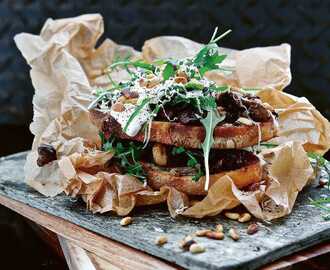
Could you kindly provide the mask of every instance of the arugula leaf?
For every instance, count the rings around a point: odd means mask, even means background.
[[[220,93],[226,92],[230,89],[229,88],[227,85],[223,86],[219,86],[213,85],[208,88],[213,92]]]
[[[146,175],[140,163],[138,162],[140,155],[142,147],[140,144],[133,142],[128,143],[123,141],[116,141],[115,137],[110,138],[109,140],[105,140],[103,133],[99,133],[100,136],[103,143],[102,146],[102,150],[107,151],[114,151],[114,159],[119,162],[122,170],[126,174],[134,176],[141,180],[145,181]]]
[[[100,138],[101,142],[101,146],[103,147],[103,146],[106,141],[105,137],[103,132],[100,131],[98,134]]]
[[[203,48],[200,51],[196,56],[194,60],[194,65],[198,68],[201,75],[202,76],[208,71],[218,69],[218,65],[223,62],[227,55],[220,55],[218,51],[218,46],[214,43],[210,43],[212,44],[208,44]]]
[[[201,109],[206,110],[211,110],[216,109],[217,106],[215,98],[212,96],[200,96],[199,99]]]
[[[203,90],[204,88],[204,84],[199,81],[195,79],[191,79],[188,83],[185,84],[185,88],[188,90]]]
[[[307,154],[309,158],[315,159],[314,160],[318,163],[316,164],[320,167],[323,167],[329,163],[329,161],[327,160],[321,155],[314,152],[308,152]]]
[[[217,42],[225,36],[231,32],[231,30],[229,30],[224,33],[218,37],[216,37],[217,31],[218,31],[218,27],[216,27],[211,39],[209,43],[202,48],[195,57],[193,61],[194,65],[198,68],[199,71],[201,76],[202,76],[208,71],[212,70],[219,69],[219,65],[223,62],[227,55],[220,55],[218,51],[219,48],[216,43]]]
[[[221,115],[214,109],[208,111],[206,118],[200,120],[203,125],[205,129],[205,138],[203,144],[202,142],[202,147],[204,156],[205,172],[206,177],[205,186],[205,191],[207,191],[209,186],[209,154],[214,141],[213,135],[214,129],[218,123],[219,123],[225,119],[225,115]]]
[[[330,219],[330,205],[329,207],[330,202],[330,198],[329,197],[327,198],[323,198],[316,200],[310,199],[312,205],[321,209],[326,212],[328,212],[328,214],[325,214],[323,217],[324,220],[329,221]]]
[[[188,154],[189,159],[187,163],[188,166],[191,167],[195,167],[198,163],[197,159],[196,159],[190,151],[187,151],[187,156]]]
[[[139,67],[143,69],[149,70],[153,72],[155,71],[155,66],[152,64],[147,63],[141,60],[138,60],[131,63],[134,67]]]
[[[278,144],[271,143],[267,143],[263,142],[259,144],[262,146],[265,146],[267,148],[274,148],[278,146]]]
[[[230,33],[231,33],[232,30],[230,29],[228,30],[224,33],[217,37],[216,36],[218,29],[218,27],[216,27],[209,43],[215,43],[217,42],[224,37]]]
[[[192,180],[195,182],[197,182],[200,178],[201,177],[205,174],[203,172],[200,167],[201,166],[199,166],[197,174],[192,177]]]
[[[330,162],[321,155],[314,152],[308,152],[307,154],[309,158],[310,159],[316,162],[314,169],[321,169],[323,168],[326,172],[328,176],[328,182],[327,187],[330,191],[330,172],[329,165],[330,167]],[[330,201],[330,197],[325,197],[327,198],[323,198],[316,200],[311,199],[312,204],[317,207],[327,212],[329,212],[329,214],[324,215],[323,218],[326,220],[330,220]]]
[[[185,148],[181,146],[179,147],[173,147],[171,152],[173,156],[174,155],[185,153],[188,157],[187,166],[190,167],[195,168],[198,170],[196,176],[195,174],[192,178],[193,181],[198,181],[200,177],[204,175],[203,171],[201,170],[201,166],[198,162],[198,161],[194,155],[191,151],[185,149]]]
[[[173,147],[171,152],[172,154],[173,155],[180,154],[185,152],[185,148],[181,146],[179,147]]]
[[[162,74],[163,78],[164,81],[168,80],[171,76],[172,78],[175,73],[175,70],[173,65],[170,63],[166,63],[168,64],[164,67],[166,68],[164,69]]]
[[[330,162],[321,155],[314,152],[308,152],[307,154],[309,158],[310,159],[314,160],[316,163],[314,169],[321,169],[323,168],[326,172],[328,176],[328,182],[327,187],[330,191]]]
[[[151,98],[146,98],[142,100],[141,104],[136,107],[134,111],[130,116],[123,130],[125,132],[126,132],[128,127],[133,120],[140,112],[144,107],[145,105],[149,103],[150,99]]]

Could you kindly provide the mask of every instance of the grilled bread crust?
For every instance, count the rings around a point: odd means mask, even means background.
[[[143,168],[147,175],[148,183],[149,186],[156,190],[165,185],[174,187],[176,189],[189,195],[206,195],[207,191],[204,190],[205,180],[204,176],[197,181],[196,182],[192,180],[192,176],[186,175],[179,175],[175,173],[175,170],[166,170],[151,163],[141,162]],[[254,163],[247,165],[235,170],[221,172],[211,175],[210,176],[210,187],[224,175],[228,175],[233,181],[238,188],[243,188],[256,183],[260,182],[262,179],[262,167],[259,159]]]
[[[272,119],[267,122],[256,123],[249,125],[244,124],[236,126],[232,124],[226,124],[218,126],[214,129],[214,143],[212,148],[221,149],[238,149],[255,145],[260,141],[266,141],[276,136],[277,129],[276,120]],[[169,122],[153,121],[151,126],[150,137],[150,142],[155,142],[169,145],[182,146],[186,148],[200,148],[205,138],[205,130],[203,126],[198,126],[186,125],[175,122]],[[109,117],[108,115],[96,110],[92,110],[90,113],[90,118],[95,125],[107,135],[114,133],[116,137],[143,142],[145,136],[144,131],[140,131],[136,136],[132,137],[125,134],[119,126],[115,128],[110,125],[105,124]]]

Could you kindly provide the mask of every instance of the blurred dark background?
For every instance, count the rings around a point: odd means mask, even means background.
[[[253,0],[247,1],[239,0],[235,1],[221,0],[217,1],[169,0],[165,1],[149,0],[120,0],[116,1],[86,0],[65,1],[59,0],[48,1],[36,0],[0,0],[0,146],[0,156],[28,149],[33,139],[28,128],[32,118],[32,103],[33,89],[29,76],[29,68],[18,51],[13,41],[14,35],[21,32],[39,33],[43,24],[48,17],[57,18],[71,17],[86,13],[101,13],[105,21],[105,35],[118,43],[127,44],[140,49],[146,39],[161,35],[181,35],[199,42],[207,42],[215,26],[219,26],[221,30],[232,29],[232,34],[223,41],[221,46],[240,49],[258,46],[270,46],[286,42],[292,45],[292,84],[285,90],[299,96],[305,96],[330,120],[330,1],[313,0],[307,1],[301,0],[293,1],[277,0],[261,1]],[[54,256],[44,248],[42,243],[25,222],[15,214],[0,207],[0,236],[2,240],[0,251],[0,259],[9,265],[11,269],[18,269],[21,264],[30,269],[64,269]],[[24,261],[16,260],[23,255]]]

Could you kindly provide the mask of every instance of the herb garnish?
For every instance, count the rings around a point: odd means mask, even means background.
[[[169,78],[174,76],[175,72],[174,65],[173,67],[172,63],[167,63],[164,70],[163,69],[162,77],[163,75],[163,80],[165,81],[169,79]]]
[[[134,111],[130,116],[126,123],[125,127],[124,127],[123,131],[126,132],[128,127],[136,116],[137,116],[144,107],[146,105],[147,105],[150,100],[150,98],[146,98],[142,100],[141,104],[137,105]]]
[[[219,64],[223,62],[223,61],[226,57],[226,55],[220,55],[218,51],[218,47],[216,43],[217,42],[222,38],[231,32],[231,30],[229,30],[224,33],[218,37],[216,37],[217,31],[218,31],[218,27],[217,26],[209,43],[202,48],[196,56],[194,60],[194,64],[198,69],[202,77],[206,72],[211,70],[215,70],[219,68]]]
[[[203,125],[205,129],[205,138],[203,144],[202,142],[202,147],[204,156],[205,172],[206,178],[204,190],[207,191],[209,187],[209,154],[211,149],[214,142],[213,133],[216,126],[219,123],[225,119],[225,115],[221,115],[214,109],[210,109],[208,112],[207,117],[201,120],[200,120]]]
[[[194,153],[190,151],[185,149],[185,148],[181,146],[179,147],[173,147],[171,152],[173,156],[174,155],[185,153],[188,157],[187,166],[193,168],[197,169],[197,173],[192,177],[192,180],[196,182],[200,179],[200,177],[204,175],[203,170],[202,172],[201,166],[198,161],[194,155]]]
[[[117,161],[126,174],[134,176],[143,181],[145,181],[146,177],[145,173],[140,163],[138,162],[140,155],[142,147],[141,145],[136,144],[136,142],[125,142],[117,141],[115,137],[110,137],[109,140],[106,140],[103,133],[101,131],[99,134],[102,144],[102,151],[110,151],[114,153],[113,159]]]
[[[265,147],[268,148],[274,148],[278,146],[278,144],[272,143],[263,142],[261,143],[260,144],[260,145]]]
[[[308,152],[307,154],[309,158],[312,162],[316,162],[314,168],[314,170],[319,170],[323,169],[327,174],[328,181],[328,185],[327,186],[330,191],[330,162],[321,155],[314,152]]]
[[[323,214],[323,219],[327,221],[330,221],[330,199],[328,196],[327,198],[323,198],[316,200],[310,199],[312,205],[321,209],[328,213],[324,215]]]
[[[330,191],[330,162],[321,155],[314,152],[308,152],[307,154],[309,158],[314,164],[314,170],[321,170],[323,169],[327,174],[327,181],[328,179],[327,185],[327,189],[329,189]],[[330,197],[326,197],[328,198],[323,198],[316,200],[310,199],[312,204],[313,205],[329,213],[327,214],[326,214],[322,217],[326,220],[330,220]]]

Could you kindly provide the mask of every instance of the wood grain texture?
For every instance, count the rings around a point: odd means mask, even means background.
[[[120,268],[115,266],[116,262],[112,262],[113,258],[111,256],[107,256],[107,259],[103,258],[76,245],[62,236],[58,236],[59,238],[60,245],[62,249],[69,266],[70,270],[120,270],[125,268]]]
[[[330,222],[325,222],[322,218],[320,209],[310,206],[309,197],[318,198],[322,195],[329,195],[329,191],[322,189],[308,188],[298,196],[298,200],[291,215],[268,224],[261,224],[260,232],[251,236],[246,233],[247,224],[238,224],[237,222],[224,219],[220,216],[201,220],[196,220],[185,218],[171,219],[166,208],[162,207],[145,207],[137,209],[132,213],[134,221],[130,226],[126,227],[119,226],[120,217],[108,214],[104,215],[94,215],[86,211],[85,205],[64,195],[60,195],[55,198],[46,198],[19,181],[23,174],[22,170],[25,154],[19,154],[0,160],[0,188],[1,202],[11,208],[18,207],[9,203],[14,199],[22,204],[17,210],[23,215],[29,214],[30,218],[35,220],[51,230],[65,232],[74,243],[90,251],[103,258],[107,258],[109,252],[119,257],[117,267],[121,267],[134,256],[134,251],[149,257],[148,259],[138,254],[134,269],[141,266],[150,268],[150,258],[168,267],[172,267],[137,250],[145,252],[188,269],[254,269],[285,256],[330,239]],[[182,251],[178,246],[179,239],[200,229],[213,227],[218,223],[223,223],[226,232],[230,227],[235,226],[241,235],[240,241],[235,242],[228,237],[221,241],[213,241],[203,238],[197,240],[206,247],[207,252],[195,255]],[[155,246],[154,241],[159,234],[166,234],[170,241],[162,247]],[[130,258],[119,256],[131,249],[119,243],[134,247],[133,253],[129,253]],[[111,239],[105,243],[100,235]],[[52,215],[53,219],[45,219],[46,215]],[[33,206],[26,210],[23,206]],[[118,243],[122,248],[117,248]]]
[[[259,270],[275,270],[288,269],[295,265],[299,263],[306,262],[307,262],[312,259],[325,254],[329,253],[329,257],[330,255],[330,242],[327,243],[321,244],[320,244],[302,251],[301,251],[290,256],[285,257],[271,264],[266,266]],[[308,267],[306,264],[306,269],[308,269]]]
[[[104,259],[73,244],[70,240],[60,237],[60,242],[68,262],[73,261],[77,262],[74,267],[70,267],[70,270],[77,270],[84,269],[92,263],[93,267],[92,270],[119,270],[119,268],[115,267],[111,259],[109,260]],[[306,269],[309,269],[309,260],[325,254],[330,254],[330,243],[326,243],[324,244],[320,244],[315,246],[283,258],[277,261],[266,266],[260,268],[260,270],[285,270],[290,269],[298,264],[302,267],[302,262],[305,267],[306,264]],[[327,269],[325,264],[323,268],[321,264],[320,269]],[[318,266],[312,269],[319,269]],[[86,270],[90,270],[87,267]],[[87,263],[85,262],[87,259]]]

